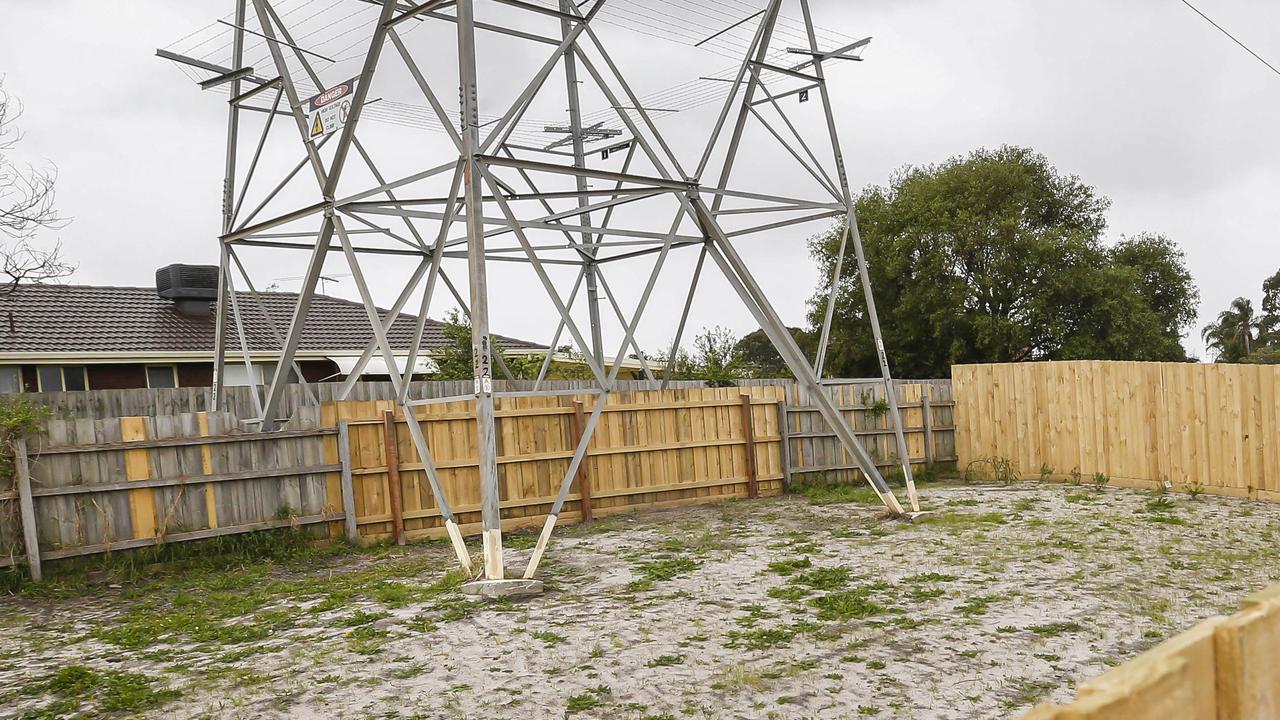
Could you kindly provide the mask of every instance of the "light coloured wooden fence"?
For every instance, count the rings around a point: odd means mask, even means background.
[[[960,466],[985,458],[1007,458],[1024,478],[1038,478],[1043,470],[1054,479],[1065,479],[1078,472],[1086,481],[1097,472],[1108,476],[1113,484],[1148,488],[1167,481],[1176,488],[1201,487],[1207,492],[1280,501],[1280,423],[1280,366],[1079,361],[1018,364],[957,366],[952,369]]]
[[[793,384],[785,410],[787,421],[785,425],[788,450],[787,465],[792,480],[820,474],[831,480],[856,481],[861,474],[852,458],[800,386]],[[896,381],[895,386],[912,466],[920,467],[933,463],[956,462],[953,413],[950,383],[943,381]],[[827,386],[826,392],[851,424],[860,440],[883,473],[899,466],[896,440],[885,403],[887,399],[884,384],[877,380],[843,381]]]
[[[1023,716],[1022,720],[1269,720],[1280,715],[1280,584],[1246,599],[1240,612],[1228,617],[1214,617],[1123,665],[1079,686],[1077,701],[1067,706],[1042,705]]]
[[[590,444],[584,471],[574,480],[562,521],[581,520],[585,510],[596,517],[648,507],[664,507],[750,496],[780,494],[784,475],[778,410],[787,388],[764,387],[627,392],[611,395]],[[359,534],[368,539],[391,536],[398,513],[407,537],[438,536],[443,532],[439,513],[402,415],[388,425],[385,413],[396,411],[393,401],[327,403],[322,410],[325,425],[347,423]],[[594,395],[572,398],[497,398],[500,506],[506,530],[542,526],[574,451],[582,417],[593,410]],[[478,531],[480,505],[473,401],[419,407],[418,415],[445,492],[465,532]],[[389,465],[387,453],[390,426],[397,464]],[[748,397],[750,421],[745,423],[743,396]],[[339,450],[334,442],[329,457],[336,460]]]
[[[327,477],[337,475],[341,466],[326,463],[324,439],[336,431],[317,427],[318,413],[301,413],[291,430],[268,434],[244,431],[233,415],[200,413],[171,416],[48,421],[46,434],[19,443],[13,486],[0,489],[0,565],[10,565],[23,556],[37,575],[40,560],[52,560],[281,527],[309,525],[342,518],[328,498]]]

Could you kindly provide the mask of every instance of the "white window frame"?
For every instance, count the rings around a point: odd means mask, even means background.
[[[21,393],[25,392],[25,386],[23,378],[22,369],[22,365],[2,365],[0,368],[0,373],[12,370],[16,375],[17,380],[15,393]]]
[[[82,374],[83,380],[83,384],[86,390],[90,389],[88,379],[86,366],[62,366],[36,365],[36,370],[37,388],[38,392],[67,392],[66,387],[67,370],[73,367],[79,369]],[[52,367],[56,368],[60,373],[62,387],[54,390],[45,390],[40,370]],[[20,374],[19,379],[20,386],[23,384],[22,379]]]
[[[179,379],[176,365],[172,364],[146,364],[144,367],[144,372],[148,389],[171,389],[169,388],[152,388],[151,383],[151,370],[156,369],[167,368],[171,373],[173,381],[172,389],[179,388]]]

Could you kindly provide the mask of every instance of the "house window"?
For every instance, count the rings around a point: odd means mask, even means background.
[[[20,366],[0,366],[0,394],[19,393],[23,391],[21,372]]]
[[[88,389],[86,369],[84,366],[37,366],[37,373],[38,387],[40,392],[84,391]]]
[[[251,372],[241,363],[228,362],[224,367],[224,386],[231,387],[248,386],[253,384],[262,385],[262,365],[251,365]]]
[[[178,387],[176,369],[176,367],[171,365],[150,365],[146,367],[147,381],[147,385],[150,389],[173,388]]]

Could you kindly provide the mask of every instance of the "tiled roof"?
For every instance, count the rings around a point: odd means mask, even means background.
[[[213,312],[204,317],[181,314],[173,302],[159,297],[154,288],[65,285],[23,285],[10,295],[0,298],[0,353],[212,353],[215,333]],[[313,300],[299,350],[347,354],[362,352],[372,336],[363,304],[317,294]],[[267,318],[271,318],[281,335],[288,330],[297,296],[291,293],[260,293],[261,307],[247,292],[238,296],[250,350],[268,352],[280,350]],[[415,327],[416,317],[401,313],[388,336],[395,350],[407,352]],[[423,342],[428,352],[445,344],[444,323],[428,319]],[[496,339],[509,350],[537,350],[545,346],[495,335]],[[233,324],[228,327],[228,351],[239,349]]]

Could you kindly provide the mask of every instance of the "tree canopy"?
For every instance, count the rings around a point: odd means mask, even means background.
[[[887,350],[896,374],[903,377],[946,376],[952,363],[1074,359],[1186,360],[1181,338],[1195,318],[1198,293],[1177,246],[1161,234],[1139,234],[1107,247],[1102,241],[1109,201],[1075,177],[1063,175],[1042,155],[1025,148],[1005,147],[995,150],[981,149],[934,166],[904,168],[895,174],[888,187],[869,187],[855,202]],[[831,376],[862,376],[879,374],[858,273],[846,271],[839,286],[827,362]],[[830,277],[844,225],[811,240],[810,247],[824,275]],[[826,288],[820,288],[811,302],[810,323],[821,324],[827,300]]]
[[[1264,364],[1280,364],[1280,270],[1262,282],[1262,292],[1261,313],[1256,313],[1251,299],[1239,296],[1209,324],[1202,329],[1201,336],[1218,362],[1234,363],[1241,362]]]

